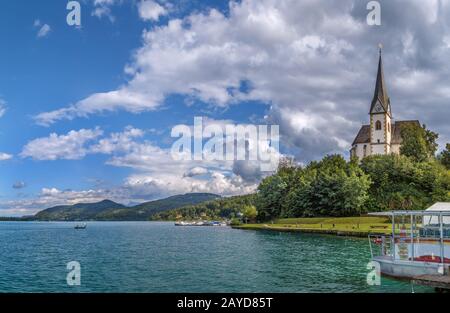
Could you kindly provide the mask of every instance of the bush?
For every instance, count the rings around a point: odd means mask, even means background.
[[[354,161],[346,162],[340,155],[329,155],[319,162],[313,162],[305,168],[297,168],[290,171],[279,171],[274,175],[265,179],[258,188],[257,205],[259,220],[267,220],[275,218],[326,216],[349,216],[364,213],[364,205],[368,197],[368,191],[370,184],[370,179],[358,166]]]
[[[256,201],[259,221],[289,218],[314,217],[345,217],[356,216],[373,211],[398,210],[422,210],[436,202],[441,201],[445,202],[450,201],[450,172],[439,162],[433,159],[422,162],[418,162],[410,157],[399,155],[383,155],[366,157],[360,164],[354,160],[347,162],[340,155],[330,155],[317,162],[311,162],[307,167],[287,168],[281,168],[275,175],[265,178],[259,186]]]
[[[372,183],[369,190],[370,198],[367,204],[370,211],[411,209],[412,210],[424,209],[438,201],[449,201],[450,176],[443,166],[434,160],[423,162],[415,162],[410,158],[404,156],[392,155],[385,155],[381,156],[371,156],[364,159],[361,164],[362,170],[371,177]]]

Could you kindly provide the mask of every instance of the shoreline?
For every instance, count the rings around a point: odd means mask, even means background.
[[[268,231],[281,232],[302,233],[319,234],[338,236],[343,237],[350,237],[367,238],[369,234],[372,235],[385,235],[389,232],[376,231],[370,232],[358,230],[352,230],[330,229],[318,229],[308,228],[290,227],[276,226],[272,226],[265,224],[249,224],[247,225],[235,225],[231,226],[233,229],[248,230]]]

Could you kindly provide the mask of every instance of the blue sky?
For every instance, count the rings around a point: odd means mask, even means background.
[[[91,1],[81,2],[82,12],[82,28],[77,28],[66,25],[66,2],[58,0],[47,0],[25,4],[18,2],[4,2],[0,11],[0,37],[7,43],[0,53],[0,99],[4,100],[5,115],[1,120],[0,128],[1,152],[13,155],[11,159],[1,163],[0,198],[4,203],[12,201],[15,208],[21,209],[21,200],[30,199],[31,212],[41,207],[33,203],[33,199],[40,194],[43,188],[56,188],[61,191],[68,190],[87,190],[99,188],[114,188],[120,186],[133,169],[106,165],[108,156],[94,155],[78,160],[65,160],[61,157],[54,160],[36,160],[20,157],[24,144],[36,138],[47,137],[50,133],[65,134],[73,130],[101,127],[105,134],[120,132],[129,125],[148,131],[142,138],[162,147],[170,147],[170,128],[179,123],[192,124],[195,116],[207,116],[218,119],[228,119],[238,122],[249,122],[249,117],[262,119],[265,108],[264,104],[257,108],[214,108],[195,101],[187,107],[185,97],[181,95],[172,95],[165,99],[159,110],[137,114],[124,111],[101,114],[54,124],[49,127],[43,127],[35,123],[33,117],[42,112],[54,110],[99,92],[113,90],[126,83],[128,78],[124,71],[125,65],[129,62],[134,51],[140,47],[142,33],[145,28],[151,29],[167,22],[167,17],[163,17],[158,21],[144,21],[138,17],[137,3],[126,2],[111,6],[110,16],[97,17],[92,15],[96,7]],[[190,1],[189,5],[180,1],[177,8],[172,10],[171,19],[192,12],[200,12],[212,6],[227,11],[226,1],[210,1],[207,7],[203,1]],[[40,38],[38,34],[43,25],[49,25],[51,30]],[[5,215],[17,213],[5,206]]]
[[[170,136],[171,127],[178,124],[192,125],[195,116],[204,116],[210,123],[275,124],[281,126],[281,153],[292,155],[300,162],[317,159],[328,153],[346,153],[361,123],[366,123],[375,77],[378,42],[384,43],[385,73],[395,117],[399,119],[419,119],[440,134],[440,145],[449,140],[448,116],[450,92],[446,86],[450,75],[448,61],[450,42],[445,19],[449,10],[447,5],[381,1],[383,10],[382,26],[370,27],[365,22],[367,11],[362,1],[275,1],[271,0],[219,1],[81,0],[82,27],[77,28],[66,24],[66,0],[2,1],[0,13],[0,37],[3,43],[0,55],[0,215],[25,215],[56,204],[96,201],[108,198],[127,205],[184,192],[212,192],[224,195],[242,194],[254,191],[263,174],[252,164],[211,162],[178,164],[167,158],[173,140]],[[413,19],[407,19],[401,12],[406,8]]]

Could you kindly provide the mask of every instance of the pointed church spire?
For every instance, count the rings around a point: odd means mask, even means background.
[[[382,46],[380,43],[379,48],[379,59],[377,76],[375,90],[374,95],[371,106],[370,113],[373,113],[374,108],[377,103],[380,103],[386,113],[387,112],[391,116],[390,100],[388,96],[387,91],[386,85],[384,80],[384,76],[382,58]]]

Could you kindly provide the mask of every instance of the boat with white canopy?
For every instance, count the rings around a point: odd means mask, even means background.
[[[444,275],[449,273],[450,259],[450,203],[442,203],[437,203],[426,210],[422,211],[395,211],[375,213],[370,213],[370,215],[390,217],[392,222],[391,235],[369,235],[370,248],[373,261],[377,262],[380,266],[380,270],[382,274],[390,276],[406,278],[413,278],[422,275]]]

